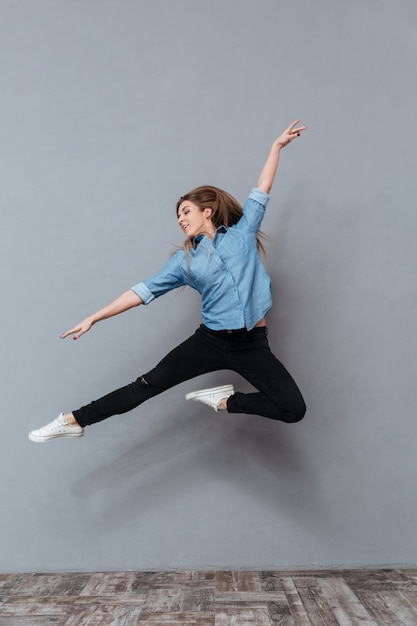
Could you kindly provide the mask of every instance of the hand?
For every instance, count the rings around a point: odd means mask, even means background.
[[[72,329],[60,335],[60,338],[64,339],[70,335],[74,335],[73,339],[76,340],[80,337],[85,333],[89,331],[93,324],[93,322],[91,319],[87,318],[78,325]]]
[[[301,120],[297,119],[276,139],[276,143],[282,147],[284,147],[290,143],[294,139],[299,136],[300,136],[301,132],[307,129],[307,126],[302,126],[296,127]]]

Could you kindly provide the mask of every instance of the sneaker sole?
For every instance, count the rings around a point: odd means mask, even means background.
[[[213,388],[205,389],[189,393],[185,395],[186,400],[189,400],[208,396],[213,395],[219,393],[224,393],[225,395],[224,397],[234,394],[234,389],[233,385],[227,385]]]
[[[70,433],[63,434],[59,434],[48,436],[43,436],[35,435],[31,433],[30,432],[28,436],[29,438],[32,442],[37,442],[41,443],[44,442],[48,442],[54,439],[59,438],[78,438],[83,436],[85,432],[79,432],[81,433],[76,433],[68,434]]]

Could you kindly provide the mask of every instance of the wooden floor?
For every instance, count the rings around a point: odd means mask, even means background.
[[[417,570],[361,570],[282,572],[225,571],[149,572],[59,574],[0,574],[0,626],[134,626],[138,625],[167,626],[180,624],[198,626],[306,626],[355,625],[417,626]]]

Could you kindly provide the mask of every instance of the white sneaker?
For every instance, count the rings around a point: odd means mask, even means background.
[[[201,402],[208,405],[216,411],[220,411],[219,407],[221,402],[224,398],[228,398],[234,394],[234,388],[232,384],[222,386],[208,389],[205,389],[189,393],[185,396],[187,400],[193,400]]]
[[[34,442],[46,442],[59,437],[82,437],[84,433],[83,427],[69,423],[62,412],[56,419],[38,430],[34,430],[29,433],[29,439]]]

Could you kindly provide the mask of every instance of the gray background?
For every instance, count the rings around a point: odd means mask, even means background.
[[[417,7],[414,1],[257,0],[66,0],[0,0],[1,126],[1,252],[2,334],[0,567],[2,571],[191,568],[415,565],[417,561],[416,520],[416,208]],[[99,324],[77,343],[57,336],[134,284],[156,272],[183,238],[176,224],[174,206],[180,194],[204,182],[225,188],[243,202],[258,174],[273,139],[297,116],[310,126],[304,136],[285,149],[263,229],[269,234],[267,265],[274,284],[274,307],[268,317],[271,346],[297,379],[309,408],[304,422],[289,426],[253,416],[217,414],[195,403],[185,403],[184,394],[200,386],[233,382],[242,390],[250,387],[230,373],[216,373],[179,386],[131,413],[88,429],[83,440],[32,444],[26,431],[138,377],[199,324],[199,297],[188,289]]]

